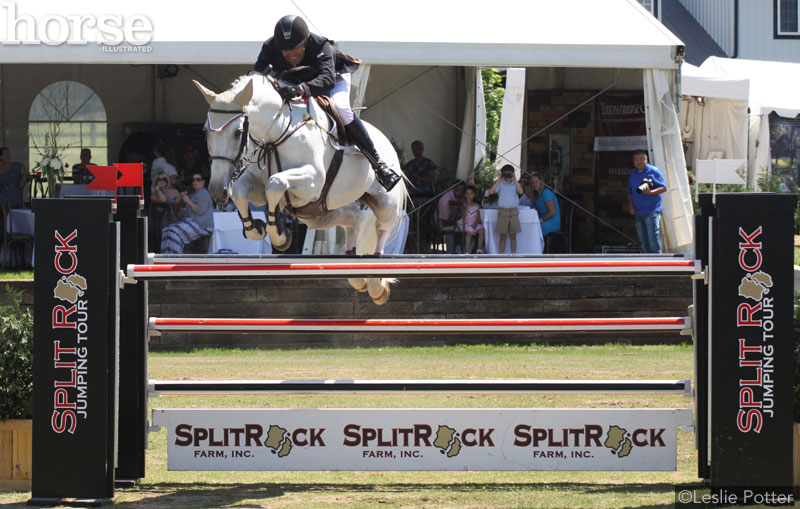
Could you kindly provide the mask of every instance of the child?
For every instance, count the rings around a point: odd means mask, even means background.
[[[466,204],[462,219],[457,224],[458,229],[466,234],[466,240],[465,244],[467,253],[472,253],[472,239],[474,234],[478,233],[477,250],[477,254],[483,254],[484,230],[481,219],[480,212],[480,206],[474,201],[477,194],[477,188],[473,185],[469,185],[465,190]]]
[[[507,235],[510,239],[512,255],[516,253],[516,234],[521,232],[521,226],[519,220],[519,211],[517,207],[519,203],[519,196],[523,194],[523,190],[516,178],[516,174],[512,165],[506,165],[501,168],[501,175],[496,181],[489,191],[489,194],[498,194],[498,210],[497,229],[500,241],[498,251],[502,255],[505,251],[506,239]]]

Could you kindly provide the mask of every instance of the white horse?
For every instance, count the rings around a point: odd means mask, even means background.
[[[332,141],[333,123],[314,100],[308,100],[308,109],[301,100],[285,103],[277,92],[272,78],[261,75],[239,77],[228,91],[216,94],[194,81],[210,106],[206,126],[208,150],[212,160],[209,191],[217,203],[225,203],[229,196],[237,207],[247,239],[261,240],[268,234],[274,248],[285,251],[291,243],[291,232],[281,224],[279,212],[289,206],[294,210],[319,200],[326,180],[326,172],[337,150]],[[408,196],[402,180],[389,193],[378,183],[366,157],[347,148],[338,174],[331,184],[323,208],[311,216],[300,214],[301,220],[315,230],[341,225],[345,231],[347,253],[382,254],[392,228],[400,219]],[[358,291],[367,291],[376,304],[383,304],[389,299],[391,279],[359,278],[347,280]],[[387,138],[373,126],[366,124],[378,152],[391,169],[402,176],[400,165],[393,147]],[[375,216],[375,235],[363,235],[358,247],[361,213],[356,201],[366,204]],[[268,221],[252,220],[247,201],[259,206],[267,204]],[[245,169],[236,176],[234,169],[243,164]]]

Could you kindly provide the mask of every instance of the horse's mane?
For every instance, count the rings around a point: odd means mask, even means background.
[[[263,79],[263,75],[257,74],[247,74],[240,76],[233,81],[230,85],[228,90],[234,93],[238,93],[246,84],[252,77],[257,76],[261,76]]]
[[[226,90],[219,95],[225,95],[225,99],[230,100],[246,86],[248,82],[252,81],[254,88],[254,99],[262,97],[266,93],[274,92],[274,87],[269,83],[268,79],[264,74],[252,73],[237,77],[231,84],[228,90]]]

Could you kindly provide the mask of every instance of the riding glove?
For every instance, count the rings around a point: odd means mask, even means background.
[[[281,87],[278,91],[279,94],[283,99],[288,101],[298,96],[305,96],[309,94],[309,90],[305,82],[297,85],[289,85]]]

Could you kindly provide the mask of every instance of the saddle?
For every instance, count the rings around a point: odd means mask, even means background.
[[[334,123],[336,128],[335,131],[338,143],[343,146],[348,145],[348,142],[343,122],[329,96],[315,96],[316,102]],[[318,72],[314,69],[308,66],[300,66],[282,72],[277,74],[276,79],[295,84],[304,82],[312,79],[317,76]]]
[[[334,122],[336,129],[335,129],[337,140],[340,146],[344,146],[349,144],[347,138],[345,127],[341,118],[330,97],[326,96],[316,96],[315,98],[317,103],[320,107]]]

